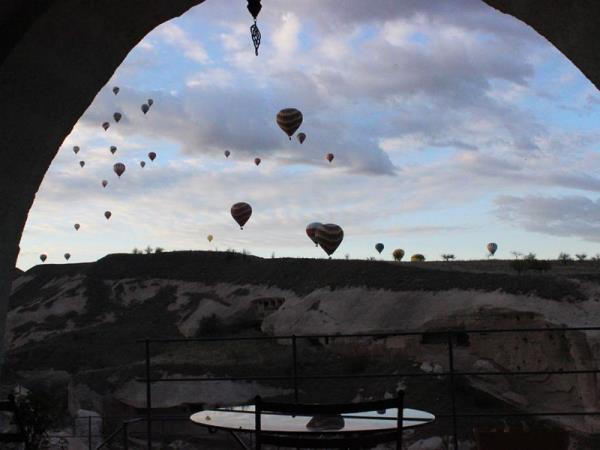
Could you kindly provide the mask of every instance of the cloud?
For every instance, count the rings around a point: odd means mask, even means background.
[[[514,226],[518,226],[530,231],[557,236],[575,237],[589,241],[600,242],[600,199],[593,200],[587,197],[571,195],[558,197],[538,196],[517,197],[513,196],[500,196],[495,201],[497,207],[496,216],[500,219]]]
[[[207,53],[203,46],[195,39],[191,38],[184,29],[172,22],[168,22],[158,27],[154,35],[159,38],[181,50],[183,54],[187,58],[198,63],[204,63],[208,62],[209,58]]]

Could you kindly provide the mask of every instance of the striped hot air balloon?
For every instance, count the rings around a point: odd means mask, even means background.
[[[141,105],[141,109],[144,115],[149,111],[150,107],[148,104],[145,103]]]
[[[288,136],[290,140],[302,123],[303,119],[302,113],[298,110],[294,108],[286,108],[279,111],[276,117],[276,121],[279,126]]]
[[[110,126],[110,123],[108,122],[104,122],[102,125],[103,128],[106,132]]]
[[[411,256],[411,262],[424,262],[425,260],[425,256],[421,254],[415,254]]]
[[[114,172],[118,175],[119,179],[124,172],[125,172],[126,168],[125,164],[119,162],[114,164],[113,168]]]
[[[120,89],[119,87],[115,86],[112,90],[115,95],[117,95],[119,93]]]
[[[317,228],[315,236],[317,242],[326,253],[330,256],[334,253],[343,240],[344,235],[343,231],[341,227],[335,224],[323,224]]]
[[[308,224],[306,228],[306,233],[311,240],[316,245],[314,246],[318,246],[318,243],[316,239],[316,232],[317,230],[322,224],[318,222],[315,222]]]
[[[234,219],[239,225],[241,230],[245,224],[249,219],[252,214],[252,209],[250,205],[244,202],[240,202],[235,204],[231,208],[231,214]]]
[[[494,255],[498,248],[498,244],[492,242],[487,244],[486,248],[492,257]]]
[[[395,249],[392,254],[393,257],[395,261],[401,261],[405,254],[404,250],[402,249]]]

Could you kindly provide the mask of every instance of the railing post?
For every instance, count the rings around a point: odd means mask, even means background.
[[[88,416],[88,446],[90,450],[92,450],[93,449],[92,444],[92,417],[90,416]]]
[[[128,429],[128,423],[125,421],[123,424],[123,448],[124,450],[128,450],[129,448]]]
[[[146,418],[147,422],[147,444],[148,450],[152,450],[152,409],[151,394],[150,371],[150,340],[146,338],[145,343],[145,354],[146,360],[145,364],[146,372],[146,406],[147,414]]]
[[[448,346],[449,368],[449,374],[451,394],[451,401],[453,434],[453,438],[454,450],[458,450],[457,426],[456,409],[455,383],[454,376],[454,366],[453,343],[453,333],[449,331],[447,335],[448,339]]]
[[[293,361],[293,375],[294,391],[294,395],[295,403],[298,403],[299,399],[298,389],[297,368],[297,340],[296,335],[292,335],[292,339]]]

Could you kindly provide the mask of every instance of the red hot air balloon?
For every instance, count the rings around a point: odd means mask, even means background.
[[[146,164],[145,161],[140,161],[140,164],[141,168],[144,168]]]
[[[80,229],[80,225],[79,223],[75,223],[74,226],[74,227],[76,231]]]
[[[297,134],[297,138],[301,145],[305,141],[306,137],[306,134],[302,132]]]
[[[115,88],[114,86],[112,90],[115,96],[116,95],[119,93],[120,89],[119,87],[115,86]]]
[[[71,256],[70,253],[65,253],[64,256],[65,260],[69,261],[67,260],[69,260]]]
[[[235,204],[231,208],[231,214],[234,219],[239,225],[241,230],[243,227],[248,220],[252,214],[252,209],[250,205],[244,202],[240,202]]]
[[[114,155],[116,153],[117,149],[117,147],[115,146],[110,146],[110,152]]]
[[[276,117],[276,121],[279,126],[288,136],[290,140],[293,135],[301,125],[303,120],[303,116],[301,112],[294,108],[286,108],[279,111]]]
[[[118,175],[119,179],[124,172],[125,172],[126,168],[126,167],[123,163],[119,162],[114,164],[113,168],[114,172]]]
[[[41,254],[40,257],[40,261],[41,259],[42,263],[46,261],[47,257],[47,255],[45,254]]]
[[[311,240],[315,245],[316,246],[318,246],[318,243],[316,239],[316,232],[317,230],[322,224],[318,222],[314,222],[307,225],[306,229],[306,233]]]
[[[343,231],[341,227],[335,224],[325,224],[317,228],[315,237],[317,242],[326,253],[330,256],[334,253],[343,240],[344,235]]]
[[[121,119],[122,118],[122,114],[118,112],[115,112],[113,115],[114,120],[118,123]]]
[[[142,104],[141,107],[141,109],[145,116],[146,113],[147,115],[147,113],[150,108],[148,104]]]
[[[108,181],[106,180],[102,180],[102,183],[101,183],[104,189],[107,185],[108,183]]]
[[[332,162],[334,158],[334,154],[333,153],[329,153],[326,155],[326,159],[331,163]]]
[[[79,164],[81,168],[82,166],[82,169],[85,165],[85,161],[80,161]]]
[[[260,165],[261,161],[261,159],[259,158],[255,158],[254,161],[255,165],[258,166]]]
[[[78,146],[74,146],[73,148],[73,152],[76,154],[80,151],[80,147]]]
[[[109,211],[105,211],[104,215],[107,220],[111,218],[110,217],[112,216],[112,213]]]
[[[225,158],[229,158],[229,157],[231,153],[229,150],[226,150],[224,153],[224,155],[227,157]]]
[[[110,126],[110,123],[108,122],[104,122],[102,125],[103,128],[106,132]]]
[[[148,156],[151,161],[154,161],[156,157],[157,156],[155,152],[150,152],[149,151]]]

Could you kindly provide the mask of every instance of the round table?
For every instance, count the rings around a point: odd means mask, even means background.
[[[396,429],[397,408],[380,411],[374,411],[346,414],[342,414],[344,421],[344,427],[337,430],[317,430],[306,426],[312,417],[275,414],[266,412],[261,414],[261,427],[264,432],[269,432],[285,434],[301,433],[314,434],[335,433],[333,434],[371,432],[383,432]],[[255,422],[254,405],[223,408],[216,410],[205,410],[191,415],[190,420],[196,424],[211,428],[239,432],[255,432]],[[410,428],[431,423],[436,419],[434,415],[423,411],[405,408],[404,413],[403,428]]]

